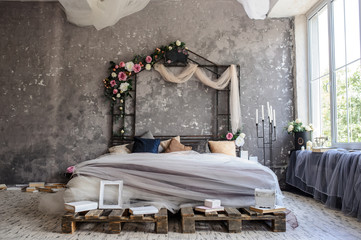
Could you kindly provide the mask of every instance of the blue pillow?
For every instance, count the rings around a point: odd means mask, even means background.
[[[160,144],[160,139],[148,139],[136,137],[134,137],[134,143],[132,151],[133,153],[146,152],[154,153],[158,153],[158,148]]]

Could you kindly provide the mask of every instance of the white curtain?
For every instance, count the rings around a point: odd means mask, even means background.
[[[230,108],[231,122],[232,132],[235,133],[239,129],[241,129],[241,117],[240,102],[238,82],[237,71],[235,65],[230,65],[224,72],[217,80],[213,80],[208,77],[200,67],[199,69],[197,64],[189,64],[180,74],[176,76],[171,72],[162,64],[155,64],[154,69],[159,72],[163,79],[169,82],[176,83],[182,83],[186,82],[194,75],[204,84],[212,88],[220,90],[226,88],[231,81],[230,90]]]
[[[67,16],[68,21],[74,24],[82,27],[85,26],[89,26],[93,25],[98,31],[106,27],[111,26],[118,22],[122,18],[141,10],[148,4],[150,0],[58,0],[62,5]],[[269,9],[269,0],[236,0],[242,4],[249,18],[254,19],[264,19]]]

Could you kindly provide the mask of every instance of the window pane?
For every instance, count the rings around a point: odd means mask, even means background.
[[[318,15],[315,15],[315,16],[311,18],[309,22],[309,26],[310,30],[309,29],[310,37],[310,50],[311,72],[311,80],[317,79],[320,75],[319,70],[319,47],[318,28]]]
[[[345,3],[346,28],[346,35],[347,63],[349,63],[359,58],[360,58],[360,46],[359,13],[359,1],[357,0],[346,0]]]
[[[311,117],[312,115],[311,123],[313,124],[314,128],[313,137],[316,137],[321,136],[321,110],[321,106],[320,95],[321,97],[320,90],[320,80],[318,79],[311,82],[310,88],[311,92],[311,112],[312,110]]]
[[[331,136],[331,130],[330,99],[330,95],[329,74],[324,77],[313,81],[311,81],[311,95],[312,119],[312,123],[314,126],[315,130],[312,137],[327,136],[330,140]]]
[[[345,36],[344,23],[344,9],[343,0],[337,0],[333,1],[333,8],[334,18],[334,39],[335,63],[336,69],[345,65],[345,39],[344,34]]]
[[[361,90],[360,67],[360,62],[355,62],[349,66],[347,70],[348,84],[348,96],[349,118],[349,126],[350,138],[350,142],[361,142],[361,104]]]
[[[319,24],[318,25],[319,33],[318,38],[319,36],[319,55],[320,67],[319,71],[320,73],[319,77],[329,73],[329,49],[328,28],[328,12],[326,7],[324,7],[319,13],[319,21],[318,19]]]
[[[322,103],[322,107],[321,112],[322,116],[321,117],[321,136],[327,136],[330,140],[331,138],[331,116],[330,93],[329,74],[321,79],[321,94],[322,100],[321,98]],[[330,143],[330,141],[327,142]]]
[[[346,143],[348,142],[348,134],[347,127],[348,129],[347,108],[347,96],[346,75],[345,68],[340,68],[336,73],[336,107],[337,115],[336,113],[337,119],[337,142]]]

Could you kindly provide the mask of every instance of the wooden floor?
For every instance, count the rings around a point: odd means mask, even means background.
[[[294,229],[287,223],[287,232],[276,233],[269,231],[268,227],[258,222],[253,223],[251,222],[243,224],[243,231],[240,233],[227,233],[227,228],[221,223],[196,223],[196,234],[181,234],[180,220],[174,217],[170,217],[168,234],[154,234],[154,224],[150,223],[144,224],[137,224],[129,223],[125,224],[120,234],[107,234],[102,231],[108,227],[106,225],[98,224],[84,223],[80,225],[75,233],[71,235],[61,233],[61,216],[47,215],[38,211],[38,203],[41,195],[51,193],[26,193],[18,191],[0,191],[0,201],[1,205],[0,216],[0,239],[8,240],[11,239],[109,239],[150,240],[155,239],[159,240],[168,239],[206,240],[213,239],[223,240],[234,239],[265,239],[269,240],[276,239],[278,240],[283,239],[323,239],[327,240],[338,239],[346,240],[353,239],[361,239],[361,223],[355,218],[345,216],[339,211],[331,210],[326,208],[321,204],[310,198],[292,193],[284,192],[286,207],[293,212],[287,216],[292,218],[292,213],[297,218],[299,226]]]

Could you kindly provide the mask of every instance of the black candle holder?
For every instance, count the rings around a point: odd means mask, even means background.
[[[259,134],[259,125],[260,124],[256,123],[257,141],[258,148],[262,148],[263,150],[263,165],[266,165],[266,148],[268,145],[270,156],[270,166],[269,166],[272,170],[273,166],[273,153],[272,148],[273,142],[277,141],[276,126],[274,126],[274,122],[270,120],[270,117],[267,117],[268,121],[268,123],[266,124],[264,119],[262,119],[262,127],[261,129],[262,135]],[[267,126],[266,125],[268,125],[268,137],[265,136]],[[262,146],[260,146],[259,141],[257,140],[262,139]]]

